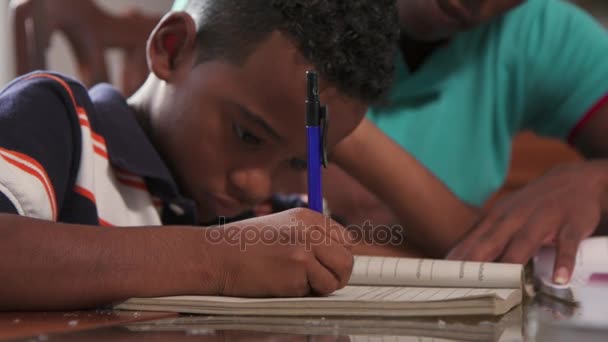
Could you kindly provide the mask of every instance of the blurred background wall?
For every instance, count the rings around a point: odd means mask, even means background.
[[[575,0],[572,1],[580,5],[584,8],[588,10],[593,14],[606,26],[608,26],[608,0]]]
[[[0,5],[0,88],[2,87],[10,80],[14,77],[14,68],[13,55],[10,51],[12,46],[12,36],[9,24],[8,15],[8,8],[7,4]],[[0,0],[0,1],[7,2],[7,0]]]
[[[131,8],[135,8],[147,14],[154,15],[161,15],[169,11],[173,3],[173,0],[95,0],[96,3],[105,10],[111,13],[120,13]],[[63,35],[58,33],[53,35],[51,42],[51,47],[48,52],[47,58],[49,69],[58,71],[71,76],[77,78],[77,73],[75,66],[74,59],[66,39]],[[113,84],[117,85],[122,64],[121,51],[110,49],[106,54],[107,63],[110,80]]]
[[[0,0],[0,45],[0,88],[15,76],[13,55],[10,51],[12,46],[12,35],[8,20],[8,12],[7,7],[9,0]],[[94,0],[100,7],[111,13],[120,13],[130,8],[135,8],[147,14],[154,15],[161,15],[167,12],[171,7],[173,0]],[[76,77],[76,71],[73,54],[70,50],[65,37],[59,33],[55,33],[51,38],[50,48],[47,55],[48,68]],[[571,0],[587,9],[608,27],[608,0]],[[109,76],[112,83],[117,84],[122,64],[121,51],[111,49],[106,54]]]
[[[0,0],[0,89],[9,81],[15,77],[15,68],[13,50],[13,29],[9,22],[8,11],[9,0]],[[174,0],[93,0],[96,4],[107,12],[117,14],[133,8],[146,14],[157,16],[166,13],[172,6]],[[47,51],[47,68],[78,78],[73,55],[65,37],[60,33],[56,33],[51,36],[50,48]],[[117,86],[120,70],[122,70],[122,51],[110,49],[106,53],[107,63],[110,81]],[[51,2],[54,0],[45,0]]]

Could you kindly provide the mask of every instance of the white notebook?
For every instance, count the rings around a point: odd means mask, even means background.
[[[163,311],[215,315],[308,316],[385,316],[390,317],[470,315],[502,315],[520,303],[522,298],[522,282],[523,266],[513,264],[463,262],[439,260],[359,256],[355,258],[353,273],[348,286],[326,297],[282,298],[243,298],[212,296],[183,296],[156,298],[134,298],[118,305],[117,309],[134,310]]]
[[[588,285],[593,275],[608,274],[608,237],[593,237],[585,240],[580,244],[577,255],[574,271],[570,283],[566,285],[558,285],[553,283],[552,279],[555,257],[555,249],[552,247],[545,247],[534,257],[534,276],[536,285],[540,292],[572,303],[578,302],[578,292]]]

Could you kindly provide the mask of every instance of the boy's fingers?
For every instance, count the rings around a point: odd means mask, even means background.
[[[316,259],[312,257],[307,270],[307,276],[310,287],[313,294],[319,295],[323,296],[331,294],[339,288],[340,282],[330,270],[329,270]]]
[[[337,289],[346,286],[350,278],[352,272],[354,261],[352,253],[344,245],[332,244],[330,245],[325,245],[313,246],[314,250],[314,254],[319,264],[329,271],[337,281]]]
[[[352,245],[352,237],[344,227],[329,217],[323,215],[306,209],[295,209],[294,211],[297,216],[296,222],[300,223],[296,227],[305,232],[309,238],[315,238],[312,240],[317,241],[322,237],[325,242],[333,241],[342,245]]]
[[[330,239],[340,244],[347,246],[352,246],[353,243],[351,234],[341,225],[329,217],[325,217],[326,226],[325,227],[325,232],[329,235]]]
[[[557,284],[564,285],[570,281],[572,273],[574,269],[578,247],[581,241],[581,236],[576,228],[569,228],[573,226],[569,225],[563,228],[557,240],[556,250],[556,254],[553,277],[553,281]]]

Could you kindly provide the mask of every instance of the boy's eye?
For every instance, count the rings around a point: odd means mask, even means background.
[[[262,140],[256,136],[239,125],[235,123],[234,125],[233,123],[233,128],[235,133],[239,139],[249,144],[256,145],[260,145],[262,142]]]
[[[303,171],[307,169],[307,162],[301,159],[297,158],[292,158],[289,162],[292,169],[296,171]]]

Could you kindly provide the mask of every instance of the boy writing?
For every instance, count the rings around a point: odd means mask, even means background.
[[[235,215],[269,197],[274,177],[303,170],[306,153],[304,122],[305,71],[314,67],[321,76],[321,100],[330,106],[333,119],[329,131],[329,147],[334,146],[360,123],[368,104],[378,99],[390,84],[397,27],[393,1],[345,1],[189,0],[185,12],[170,13],[157,25],[148,42],[149,79],[133,97],[126,99],[105,84],[88,91],[75,82],[56,74],[34,73],[12,82],[0,95],[0,272],[0,310],[72,309],[95,306],[130,297],[187,294],[216,294],[242,296],[295,296],[330,293],[346,284],[352,268],[352,256],[342,228],[307,210],[297,210],[205,230],[192,228],[217,217]],[[269,238],[243,247],[233,239],[248,232]],[[308,244],[313,237],[324,243]]]

